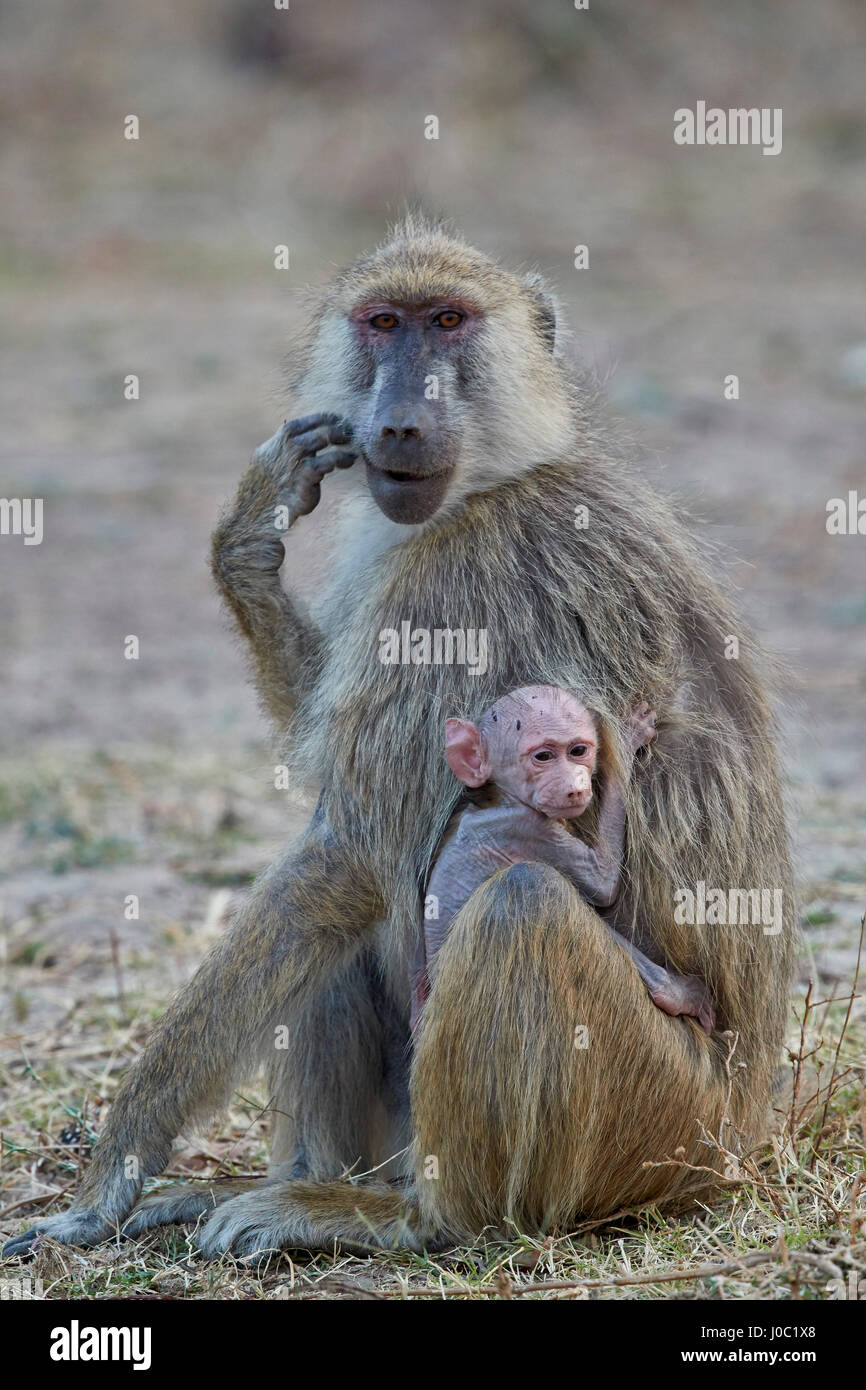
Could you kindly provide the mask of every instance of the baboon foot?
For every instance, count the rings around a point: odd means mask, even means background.
[[[217,1207],[255,1186],[260,1186],[267,1179],[253,1179],[239,1180],[226,1179],[209,1182],[173,1185],[156,1191],[141,1199],[121,1227],[123,1235],[135,1239],[148,1230],[161,1226],[192,1223],[214,1211]]]

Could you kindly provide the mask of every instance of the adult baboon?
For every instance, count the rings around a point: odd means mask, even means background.
[[[9,1243],[9,1252],[25,1251],[41,1231],[74,1244],[104,1239],[129,1213],[146,1175],[161,1171],[180,1128],[221,1106],[239,1078],[264,1061],[275,1112],[272,1173],[261,1182],[168,1189],[142,1201],[126,1230],[210,1214],[198,1236],[205,1253],[326,1244],[413,1245],[471,1236],[487,1224],[538,1230],[631,1203],[673,1197],[693,1181],[686,1166],[644,1166],[681,1148],[686,1163],[714,1163],[701,1126],[717,1133],[727,1085],[725,1029],[737,1032],[730,1134],[755,1135],[782,1040],[794,937],[789,858],[769,712],[746,640],[671,509],[599,444],[591,410],[556,358],[554,306],[536,278],[519,279],[440,228],[410,217],[381,249],[338,277],[320,303],[291,421],[257,452],[212,546],[215,578],[248,641],[264,701],[290,738],[292,769],[322,789],[313,823],[256,886],[231,927],[172,1005],[119,1090],[74,1207]],[[537,683],[577,691],[601,716],[609,766],[622,765],[626,715],[642,699],[659,712],[658,738],[629,790],[625,890],[640,947],[675,971],[704,979],[715,1003],[718,1032],[707,1037],[694,1020],[669,1017],[653,1005],[632,962],[569,882],[547,865],[515,864],[479,888],[460,912],[444,946],[411,1067],[411,1124],[408,1105],[408,947],[420,929],[420,890],[459,791],[441,753],[445,715],[477,719],[502,693]],[[317,504],[322,475],[357,461],[337,540],[333,582],[313,621],[282,591],[277,519],[290,524]],[[727,890],[783,889],[784,929],[678,923],[673,894],[698,882]],[[380,1163],[412,1140],[403,1187],[344,1178]],[[459,635],[485,629],[489,640],[487,667],[460,664]],[[384,663],[379,635],[391,629],[406,638],[400,662]],[[725,635],[738,630],[744,656],[724,660]],[[278,1026],[289,1026],[291,1048],[274,1049]],[[435,632],[445,659],[425,659]]]

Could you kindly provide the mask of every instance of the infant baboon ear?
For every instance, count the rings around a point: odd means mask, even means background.
[[[532,298],[537,331],[552,354],[555,348],[557,319],[556,305],[553,297],[546,287],[542,278],[536,271],[525,276],[523,280],[524,288],[528,290]]]
[[[471,722],[456,718],[447,718],[446,723],[445,754],[450,768],[464,785],[474,788],[480,788],[489,780],[490,772],[489,763],[480,730]]]

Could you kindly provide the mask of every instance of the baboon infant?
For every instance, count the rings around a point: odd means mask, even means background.
[[[565,823],[582,817],[592,798],[592,777],[596,770],[599,736],[595,717],[573,694],[552,686],[529,686],[506,695],[483,715],[478,725],[453,717],[446,721],[445,757],[456,776],[468,787],[487,791],[483,804],[470,804],[454,819],[432,870],[426,901],[437,910],[437,917],[425,921],[423,947],[413,962],[412,1027],[416,1027],[430,983],[436,978],[436,958],[458,912],[477,888],[500,869],[520,862],[540,861],[557,868],[604,917],[617,942],[629,953],[654,1003],[667,1014],[694,1016],[707,1034],[713,1030],[714,1012],[708,991],[698,977],[677,975],[650,959],[617,929],[616,900],[620,889],[627,812],[622,789],[606,775],[600,797],[595,848],[571,833]],[[655,737],[655,713],[643,702],[630,714],[629,760]]]

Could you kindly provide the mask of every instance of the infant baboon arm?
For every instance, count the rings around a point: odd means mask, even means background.
[[[619,891],[625,842],[626,808],[624,797],[617,786],[606,782],[600,797],[596,846],[592,847],[578,839],[565,833],[556,839],[556,865],[594,906],[609,907],[615,900]]]
[[[630,941],[611,927],[616,939],[630,955],[654,1003],[664,1012],[672,1016],[690,1016],[697,1019],[705,1033],[711,1034],[715,1023],[715,1011],[710,994],[705,984],[697,976],[683,976],[671,971],[649,959]]]
[[[276,1044],[277,1032],[356,949],[385,908],[362,862],[344,851],[318,817],[280,864],[260,879],[232,926],[171,1005],[139,1059],[123,1078],[73,1207],[10,1240],[2,1254],[24,1256],[43,1235],[68,1244],[92,1245],[108,1237],[120,1226],[138,1196],[145,1177],[157,1175],[167,1164],[173,1139],[194,1119],[203,1118],[225,1105],[237,1080],[253,1072]]]
[[[312,668],[321,639],[318,629],[302,616],[282,587],[279,574],[285,555],[282,537],[299,517],[311,513],[319,501],[321,480],[329,471],[351,467],[357,455],[340,448],[350,440],[351,430],[334,415],[318,414],[288,421],[255,452],[231,508],[221,520],[212,538],[212,570],[218,587],[249,644],[259,693],[278,727],[284,728],[293,714]]]
[[[600,799],[595,848],[591,848],[582,841],[564,836],[557,836],[558,853],[563,861],[555,865],[570,878],[587,899],[597,906],[608,907],[615,901],[619,891],[625,845],[626,805],[623,791],[606,777]],[[634,756],[638,749],[650,743],[656,737],[656,715],[645,702],[640,702],[630,714],[627,733],[629,758],[626,774],[630,780]]]
[[[593,848],[565,833],[554,837],[554,863],[590,902],[599,907],[610,907],[615,901],[619,891],[625,844],[626,809],[624,796],[616,785],[606,783],[600,799],[596,846]],[[631,957],[655,1005],[672,1016],[694,1016],[707,1034],[711,1033],[716,1018],[709,991],[698,977],[680,975],[651,960],[609,922],[605,925]],[[631,714],[629,724],[629,748],[633,759],[637,749],[651,742],[655,735],[655,714],[642,702]]]
[[[599,819],[599,837],[605,848],[593,849],[563,832],[554,842],[554,851],[550,860],[577,888],[583,897],[599,907],[609,907],[615,900],[618,892],[624,844],[625,806],[619,791],[612,788],[604,794]],[[685,1015],[697,1018],[705,1032],[710,1033],[716,1021],[709,991],[698,977],[680,975],[651,960],[610,922],[605,922],[607,928],[632,959],[654,1003],[665,1012],[673,1016]],[[605,823],[602,842],[602,819]]]

